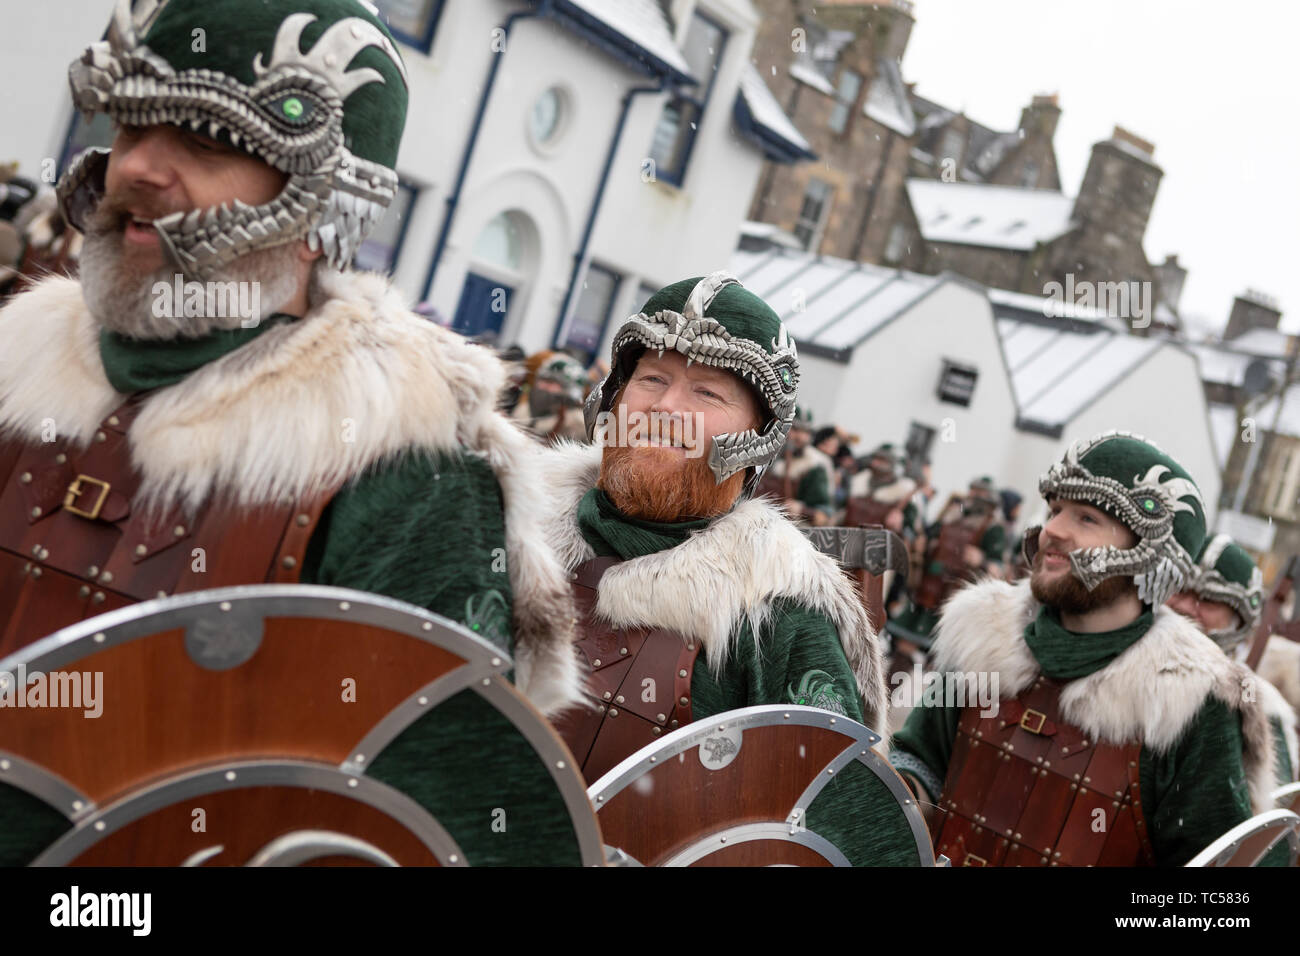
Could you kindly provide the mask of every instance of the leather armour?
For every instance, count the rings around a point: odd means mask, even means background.
[[[585,779],[591,783],[636,751],[691,720],[691,675],[701,645],[667,629],[618,629],[596,619],[597,586],[605,571],[620,561],[616,558],[597,558],[580,565],[574,573],[573,588],[581,636],[576,645],[589,670],[584,692],[586,704],[569,709],[553,723],[573,754]]]
[[[975,528],[962,519],[942,525],[938,536],[928,550],[923,577],[914,597],[914,602],[917,606],[933,610],[938,609],[961,583],[972,579],[972,570],[967,563],[964,550],[969,546],[978,546],[989,524],[988,520]],[[942,564],[944,569],[942,573],[931,572],[930,565],[936,562]]]
[[[1140,741],[1121,746],[1098,743],[1061,719],[1059,702],[1060,684],[1042,676],[1017,698],[1002,700],[996,717],[982,718],[978,707],[963,708],[937,813],[931,825],[936,851],[947,855],[955,866],[1148,866],[1155,863],[1142,810],[1139,780]]]
[[[0,438],[0,658],[76,622],[137,602],[176,593],[243,584],[297,581],[308,542],[334,490],[278,507],[240,508],[229,502],[209,501],[195,515],[175,507],[145,510],[134,502],[141,478],[132,466],[127,432],[139,409],[139,395],[108,416],[86,448],[78,449],[62,438],[42,445]]]
[[[907,501],[884,502],[864,496],[849,498],[846,510],[845,524],[851,527],[883,526],[889,514],[894,511],[900,511],[906,506]]]

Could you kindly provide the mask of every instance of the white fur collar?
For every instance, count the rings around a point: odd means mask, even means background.
[[[1173,748],[1211,693],[1242,716],[1245,771],[1256,813],[1270,806],[1267,795],[1274,785],[1275,757],[1265,713],[1253,690],[1263,683],[1242,665],[1231,660],[1192,623],[1164,606],[1157,608],[1152,629],[1105,667],[1065,685],[1060,697],[1064,717],[1093,738],[1120,745],[1139,739],[1155,753]],[[987,579],[958,591],[944,607],[933,648],[937,671],[999,672],[999,695],[1004,699],[1015,697],[1038,677],[1039,667],[1022,634],[1040,610],[1026,579],[1015,585]]]
[[[888,484],[871,489],[871,474],[869,470],[855,474],[850,483],[850,495],[854,497],[869,497],[883,504],[894,504],[910,497],[916,489],[916,482],[912,479],[904,476]]]
[[[578,698],[579,679],[571,644],[571,603],[566,575],[538,532],[533,496],[537,483],[534,444],[493,409],[506,372],[492,353],[411,313],[382,275],[328,272],[322,284],[323,295],[303,320],[281,325],[147,398],[129,433],[133,459],[142,476],[141,498],[153,502],[179,501],[194,507],[218,492],[248,506],[293,500],[343,483],[370,466],[414,449],[447,451],[463,447],[486,456],[500,482],[506,503],[508,559],[515,599],[516,675],[520,686],[543,712],[552,712]],[[0,430],[39,442],[48,423],[76,444],[87,444],[105,415],[126,399],[108,384],[98,353],[98,326],[84,305],[79,282],[58,276],[15,298],[0,314]]]
[[[619,627],[659,626],[674,630],[703,644],[709,666],[717,672],[725,663],[743,618],[757,636],[777,599],[789,598],[826,615],[836,627],[863,698],[867,725],[883,729],[886,709],[886,690],[878,641],[850,580],[833,559],[816,551],[805,536],[773,506],[762,500],[748,500],[672,549],[622,562],[605,573],[598,589],[597,614]],[[570,570],[595,555],[577,528],[576,512],[579,501],[596,484],[602,449],[588,445],[562,444],[546,451],[548,502],[543,528]]]

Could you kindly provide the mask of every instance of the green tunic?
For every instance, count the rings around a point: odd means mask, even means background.
[[[1141,802],[1158,866],[1182,866],[1222,833],[1251,816],[1249,794],[1242,762],[1241,717],[1211,695],[1173,748],[1160,754],[1143,745],[1139,761]],[[1154,618],[1149,610],[1125,628],[1101,634],[1077,634],[1064,630],[1054,610],[1044,607],[1025,631],[1025,641],[1046,677],[1066,681],[1083,677],[1106,665],[1146,633]],[[927,789],[943,786],[961,712],[957,707],[923,706],[913,709],[904,726],[892,739],[896,767],[911,763],[902,753],[922,762]],[[930,792],[930,799],[938,800],[939,792]],[[1276,861],[1277,852],[1267,862]]]
[[[836,628],[825,615],[792,600],[779,600],[757,636],[745,621],[736,622],[739,632],[725,666],[715,671],[702,653],[697,659],[691,676],[692,714],[698,721],[727,710],[756,705],[794,703],[825,707],[862,723],[862,703]],[[868,770],[855,762],[826,786],[807,813],[807,825],[839,846],[855,865],[917,865],[914,839],[886,786]],[[577,518],[581,534],[597,555],[631,559],[665,550],[708,528],[709,520],[663,523],[632,519],[618,511],[601,490],[593,489],[580,501]],[[864,804],[874,812],[862,813]]]

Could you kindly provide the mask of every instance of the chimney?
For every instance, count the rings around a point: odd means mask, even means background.
[[[1154,145],[1117,126],[1111,138],[1094,144],[1089,162],[1073,211],[1073,218],[1102,234],[1106,244],[1116,247],[1140,248],[1163,172],[1153,159]]]
[[[901,60],[906,48],[914,22],[914,5],[912,0],[816,0],[812,3],[819,21],[834,29],[851,29],[860,35],[869,34],[873,40],[873,52],[876,57]]]
[[[1034,94],[1030,105],[1022,110],[1019,127],[1026,137],[1040,135],[1052,141],[1061,114],[1057,94]]]
[[[1159,299],[1171,309],[1177,312],[1184,284],[1188,270],[1180,265],[1176,254],[1169,254],[1164,262],[1153,267],[1159,284]]]
[[[1277,330],[1280,322],[1281,310],[1276,300],[1255,290],[1248,290],[1243,294],[1235,297],[1226,329],[1224,333],[1224,340],[1233,339],[1250,330],[1260,328]]]

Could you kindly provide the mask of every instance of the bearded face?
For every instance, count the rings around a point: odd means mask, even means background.
[[[1118,576],[1107,578],[1090,591],[1073,574],[1059,575],[1048,575],[1043,568],[1044,556],[1041,551],[1035,555],[1031,577],[1031,591],[1036,600],[1067,615],[1083,615],[1109,606],[1131,593],[1137,594],[1137,586],[1130,577]]]
[[[113,144],[104,179],[105,196],[88,219],[79,272],[87,307],[104,328],[137,339],[164,339],[202,336],[214,330],[236,328],[281,310],[297,297],[304,275],[300,241],[244,254],[208,280],[212,283],[256,283],[257,295],[247,294],[245,299],[259,302],[259,315],[240,314],[238,309],[223,309],[227,314],[185,315],[184,303],[172,301],[167,309],[157,309],[156,283],[173,287],[178,269],[167,260],[151,221],[173,213],[206,209],[238,199],[254,206],[268,201],[282,189],[286,176],[257,158],[187,130],[165,124],[151,127],[121,127]]]
[[[708,464],[708,453],[713,436],[742,432],[757,425],[760,419],[757,399],[743,380],[727,371],[699,363],[688,364],[685,357],[674,351],[661,356],[649,351],[642,356],[623,390],[616,396],[614,404],[620,416],[638,424],[625,435],[607,435],[598,484],[620,511],[631,517],[665,523],[718,516],[729,511],[742,491],[745,477],[743,470],[718,484]]]

